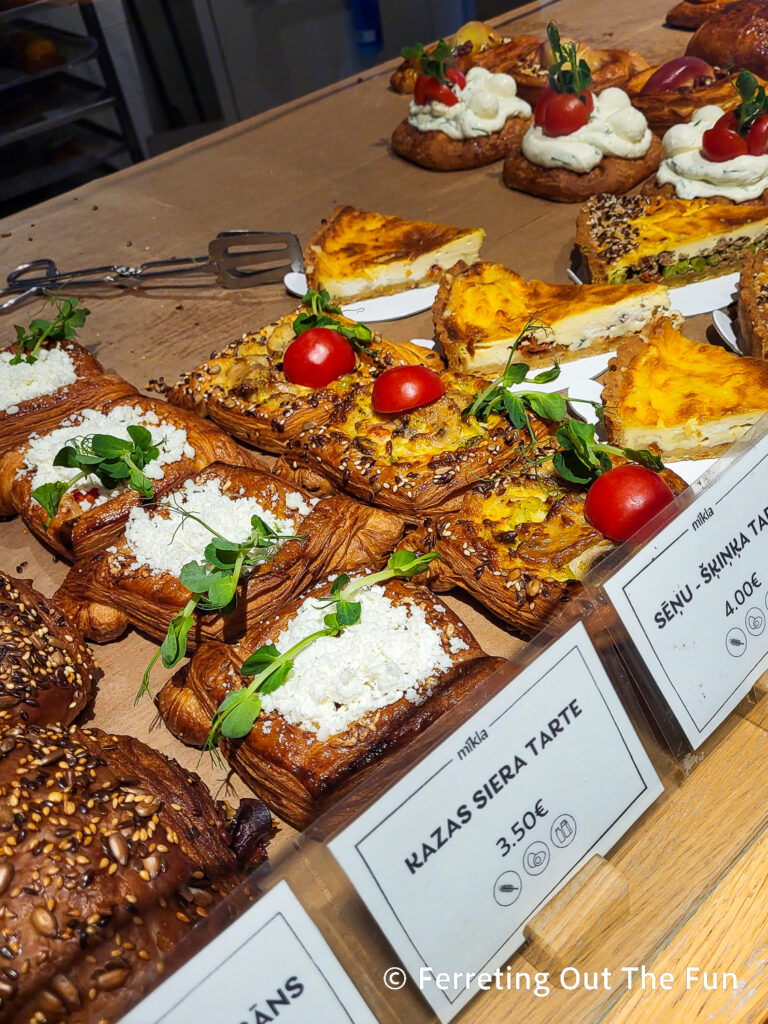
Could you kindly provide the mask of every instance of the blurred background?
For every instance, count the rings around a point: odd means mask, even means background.
[[[522,3],[507,0],[184,0],[0,0],[0,216],[184,143],[359,72],[398,54],[403,45],[430,41],[453,32],[467,20],[486,20]]]

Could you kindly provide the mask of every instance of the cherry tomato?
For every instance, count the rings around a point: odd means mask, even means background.
[[[747,145],[749,154],[756,156],[764,155],[768,150],[768,112],[758,116],[752,124],[747,134]]]
[[[354,370],[356,363],[355,353],[349,342],[338,332],[328,328],[321,327],[307,330],[288,346],[283,357],[283,370],[286,378],[289,382],[313,388],[321,388],[338,378]]]
[[[738,131],[738,120],[734,110],[731,110],[724,113],[715,123],[714,127],[722,128],[726,128],[734,131]]]
[[[719,124],[704,132],[702,138],[702,155],[707,159],[713,162],[724,162],[747,153],[748,149],[746,140],[735,130]]]
[[[594,96],[588,91],[578,95],[571,93],[559,93],[552,89],[547,89],[539,99],[534,112],[535,123],[541,127],[545,134],[555,137],[570,134],[587,123],[588,117],[594,108]]]
[[[640,91],[643,94],[671,91],[692,85],[701,77],[714,78],[714,70],[710,64],[700,58],[692,56],[683,56],[670,61],[655,71],[648,79]]]
[[[626,541],[652,519],[654,515],[674,499],[674,493],[666,482],[658,473],[636,464],[626,464],[613,468],[599,477],[588,491],[584,506],[585,518],[602,534],[612,540],[619,542]]]
[[[455,85],[460,89],[464,89],[466,85],[466,77],[460,69],[450,67],[445,70],[445,76],[448,80],[450,82]]]
[[[393,367],[384,371],[375,381],[372,390],[372,405],[374,412],[381,414],[393,414],[421,407],[441,397],[446,392],[440,376],[429,368],[419,365],[405,365]]]
[[[414,88],[414,100],[419,105],[425,105],[435,100],[447,106],[452,106],[459,102],[458,98],[446,84],[440,82],[437,77],[419,76],[416,80]]]

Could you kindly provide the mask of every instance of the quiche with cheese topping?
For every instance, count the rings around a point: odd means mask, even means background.
[[[481,229],[451,227],[424,221],[410,221],[397,217],[362,211],[351,206],[339,206],[312,237],[304,252],[305,271],[309,288],[326,290],[334,301],[346,303],[437,283],[443,271],[461,260],[472,264],[477,258],[486,233]]]
[[[353,384],[372,380],[386,369],[395,365],[420,363],[439,371],[444,365],[436,352],[410,343],[392,343],[373,331],[371,340],[356,352],[355,372],[340,377],[321,388],[311,388],[288,381],[282,369],[283,354],[296,337],[292,324],[307,307],[300,308],[253,333],[249,333],[220,352],[214,354],[204,363],[183,375],[167,396],[171,403],[210,418],[229,433],[271,452],[279,452],[306,427],[324,423]],[[349,327],[354,322],[339,314],[325,311],[324,316]]]
[[[613,283],[652,282],[686,283],[738,270],[749,252],[768,243],[768,207],[715,202],[705,199],[684,200],[655,195],[617,196],[602,194],[590,198],[582,207],[577,222],[576,242],[593,281]]]
[[[497,373],[503,369],[509,355],[509,349],[535,312],[541,324],[522,338],[513,359],[537,366],[604,352],[615,348],[616,340],[638,332],[671,304],[667,288],[659,284],[639,284],[631,286],[595,285],[557,285],[534,280],[527,281],[520,275],[499,264],[481,262],[468,266],[459,264],[443,276],[433,310],[435,332],[452,368],[474,373]]]
[[[480,377],[447,370],[440,376],[446,392],[438,399],[421,407],[394,415],[377,414],[372,409],[371,387],[354,386],[326,424],[318,429],[308,429],[289,445],[275,467],[275,473],[314,490],[336,486],[359,499],[399,513],[411,521],[419,521],[424,515],[436,515],[459,508],[464,491],[502,466],[523,458],[531,439],[526,430],[513,428],[506,417],[494,412],[485,423],[462,413],[490,382]],[[532,416],[533,429],[541,436],[548,430],[543,422]]]
[[[662,318],[653,325],[645,336],[623,343],[610,364],[603,392],[606,432],[611,443],[636,449],[653,448],[669,459],[681,459],[720,456],[768,410],[768,364],[763,360],[739,356],[715,346],[697,343],[686,338],[668,321]]]

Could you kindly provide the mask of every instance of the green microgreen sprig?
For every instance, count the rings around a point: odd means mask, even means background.
[[[578,95],[589,89],[592,79],[590,67],[586,61],[578,57],[578,45],[574,42],[562,43],[558,29],[554,22],[550,22],[547,28],[547,34],[553,56],[553,61],[549,68],[549,84],[551,88],[560,93],[572,93]]]
[[[301,312],[293,322],[293,330],[297,337],[308,330],[320,327],[328,327],[340,333],[358,350],[370,355],[370,345],[373,335],[371,329],[362,323],[344,324],[327,313],[342,315],[341,309],[331,303],[329,294],[325,289],[318,291],[310,288],[301,300],[311,308],[311,312]]]
[[[304,540],[303,535],[280,534],[257,515],[251,516],[251,530],[247,538],[240,543],[228,540],[196,514],[175,504],[164,507],[202,525],[211,533],[212,539],[204,549],[204,561],[190,561],[182,567],[179,577],[181,583],[192,595],[182,610],[169,623],[165,638],[145,670],[135,703],[146,693],[150,693],[150,678],[152,670],[159,658],[167,669],[175,667],[186,654],[188,633],[194,622],[196,611],[220,611],[225,615],[231,614],[236,608],[237,587],[244,574],[274,557],[282,543],[292,540]]]
[[[735,109],[738,125],[738,131],[741,135],[745,135],[758,116],[768,111],[768,99],[765,88],[759,84],[757,78],[746,69],[742,69],[733,84],[740,97],[740,103]]]
[[[76,469],[77,473],[67,481],[42,484],[33,490],[31,496],[46,512],[46,529],[57,512],[64,495],[78,482],[85,477],[94,476],[108,489],[112,489],[127,481],[131,488],[145,498],[152,498],[154,493],[152,481],[143,472],[144,468],[158,457],[160,449],[164,443],[155,444],[149,431],[141,425],[129,425],[127,429],[128,439],[97,433],[70,440],[56,455],[53,461],[54,466]]]
[[[45,301],[54,307],[56,314],[52,319],[37,318],[32,320],[27,328],[15,324],[17,351],[10,361],[10,365],[18,365],[22,360],[31,364],[36,362],[42,344],[47,340],[56,342],[72,340],[76,337],[77,329],[83,326],[90,310],[80,305],[77,298],[61,298],[46,292]]]
[[[238,739],[248,735],[261,711],[263,695],[273,692],[284,683],[298,654],[320,638],[326,636],[337,637],[347,628],[358,623],[361,618],[361,603],[352,599],[362,589],[395,578],[410,578],[424,571],[430,563],[440,556],[435,552],[417,555],[409,551],[399,550],[390,555],[386,569],[350,580],[348,574],[342,574],[334,580],[327,596],[318,598],[319,603],[329,609],[324,618],[325,627],[303,638],[285,652],[279,652],[273,643],[261,646],[244,661],[240,669],[242,676],[254,676],[247,687],[231,691],[221,703],[214,716],[211,728],[203,749],[213,751],[221,738]]]
[[[424,46],[420,43],[402,48],[401,55],[407,60],[417,63],[423,75],[436,78],[443,83],[447,83],[446,72],[446,63],[453,53],[451,46],[445,39],[440,39],[438,43],[429,50],[425,50]]]

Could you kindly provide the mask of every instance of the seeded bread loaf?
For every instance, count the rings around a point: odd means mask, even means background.
[[[739,281],[738,296],[738,322],[742,338],[746,346],[747,353],[755,358],[768,359],[768,261],[765,249],[750,254],[745,258]]]
[[[78,630],[56,609],[26,581],[12,578],[0,571],[0,731],[14,724],[70,724],[91,699],[99,672]]]
[[[113,1024],[160,979],[175,948],[240,881],[239,867],[223,821],[199,778],[133,738],[112,736],[97,730],[51,726],[6,729],[0,742],[0,892],[4,913],[0,926],[0,1024]]]

